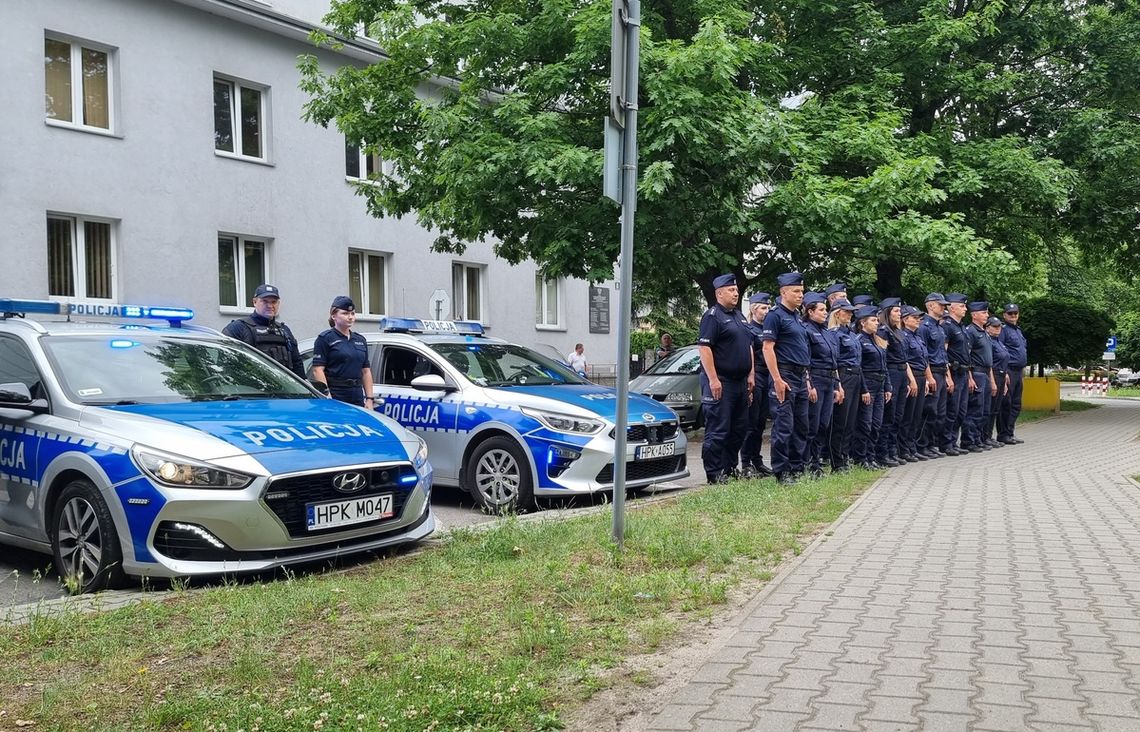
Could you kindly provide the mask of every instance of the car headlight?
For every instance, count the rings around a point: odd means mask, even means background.
[[[557,432],[575,434],[595,434],[601,431],[605,425],[602,421],[570,415],[562,414],[524,407],[520,410],[525,414],[536,419],[546,427]]]
[[[421,439],[419,439],[419,446],[413,458],[413,465],[418,470],[426,464],[428,457],[428,451],[426,443]]]
[[[161,484],[174,487],[240,489],[249,485],[254,478],[250,476],[225,470],[180,456],[164,454],[137,447],[132,451],[136,462],[149,477]]]
[[[694,401],[693,394],[689,392],[672,392],[667,394],[665,401],[668,402],[687,402]]]

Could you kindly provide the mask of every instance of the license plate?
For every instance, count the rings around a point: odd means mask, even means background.
[[[639,446],[635,451],[635,459],[639,460],[657,458],[671,456],[675,454],[675,443],[670,442],[660,444]]]
[[[390,518],[394,515],[392,493],[346,500],[307,504],[307,530],[324,529],[361,523],[379,519]]]

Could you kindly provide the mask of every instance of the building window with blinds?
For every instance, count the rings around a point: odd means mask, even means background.
[[[535,276],[535,311],[536,325],[541,329],[560,329],[560,283],[558,279],[549,279],[541,272],[537,272]]]
[[[452,309],[454,320],[462,320],[483,321],[482,285],[483,267],[479,265],[473,265],[461,263],[453,263]]]
[[[108,132],[114,129],[113,63],[115,55],[113,50],[81,41],[66,40],[58,37],[45,36],[45,96],[46,118],[49,122],[88,130]]]
[[[268,243],[263,240],[252,239],[235,235],[220,234],[218,242],[219,306],[224,307],[252,309],[252,296],[259,285],[269,280],[268,263]]]
[[[268,159],[265,137],[267,107],[266,103],[267,89],[241,83],[237,81],[215,76],[214,87],[215,150],[218,154],[264,161]]]
[[[356,306],[357,315],[380,316],[387,314],[386,295],[386,256],[380,253],[357,250],[349,250],[349,294]]]
[[[47,222],[49,296],[82,299],[116,299],[115,275],[115,251],[112,223],[72,216],[48,215]]]

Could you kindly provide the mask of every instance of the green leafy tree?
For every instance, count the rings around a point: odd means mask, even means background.
[[[1020,306],[1022,327],[1027,341],[1027,353],[1030,364],[1038,364],[1039,368],[1056,364],[1063,366],[1083,366],[1100,360],[1105,344],[1113,326],[1113,321],[1107,314],[1086,303],[1074,300],[1043,297],[1030,300]]]
[[[1112,221],[1095,239],[1105,250],[1140,251],[1135,223],[1135,92],[1114,90],[1122,81],[1113,64],[1136,70],[1135,1],[1074,3],[1065,0],[883,0],[830,3],[813,0],[728,0],[714,4],[666,0],[643,7],[639,135],[641,140],[635,276],[640,291],[662,300],[697,285],[711,301],[713,276],[731,270],[745,290],[771,284],[777,272],[798,267],[817,285],[842,276],[859,287],[888,292],[958,289],[978,294],[1037,291],[1043,282],[1042,257],[1070,232],[1086,233],[1100,217]],[[322,73],[315,56],[300,61],[308,120],[331,124],[394,162],[397,172],[358,189],[374,215],[412,215],[439,232],[437,251],[458,252],[470,241],[490,239],[506,261],[534,260],[550,273],[596,280],[610,277],[619,247],[616,210],[600,196],[602,121],[608,110],[610,0],[335,0],[327,22],[342,35],[364,30],[386,50],[383,62]]]

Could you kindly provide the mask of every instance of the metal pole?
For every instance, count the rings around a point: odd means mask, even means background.
[[[619,550],[623,547],[625,525],[625,483],[629,385],[630,339],[630,326],[632,318],[633,237],[636,206],[637,164],[637,107],[638,95],[640,0],[628,0],[628,19],[626,24],[627,48],[624,89],[626,94],[623,163],[623,183],[621,229],[619,320],[617,334],[618,344],[617,405],[615,436],[613,538]]]

